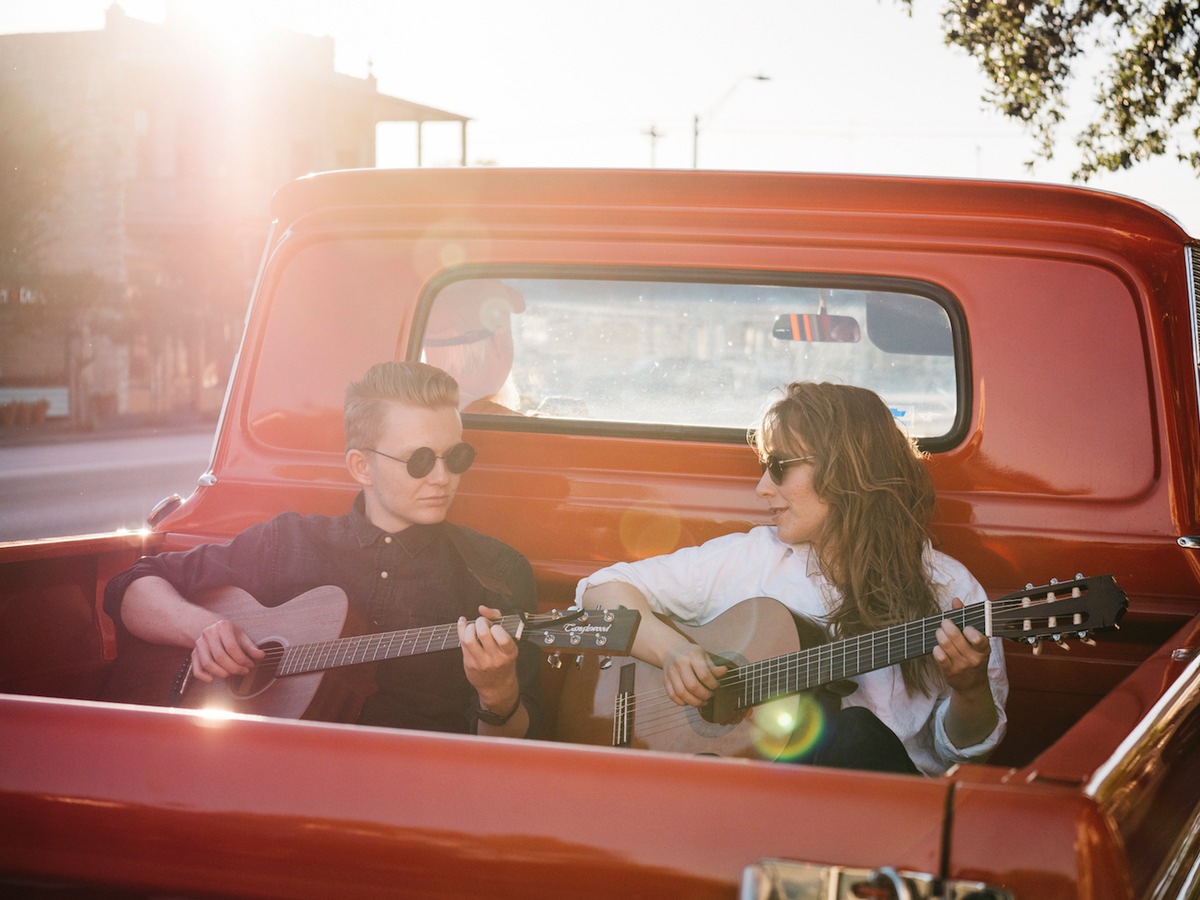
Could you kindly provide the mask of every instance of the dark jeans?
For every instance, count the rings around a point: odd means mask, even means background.
[[[795,762],[828,767],[909,774],[919,774],[899,738],[870,711],[861,707],[848,707],[837,711],[828,717],[824,734],[815,748]]]

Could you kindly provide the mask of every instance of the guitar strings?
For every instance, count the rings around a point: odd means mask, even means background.
[[[971,625],[981,629],[988,615],[987,604],[979,603],[861,635],[744,665],[719,678],[719,690],[739,689],[749,685],[764,689],[762,694],[738,709],[745,712],[757,704],[890,665],[910,657],[928,654],[936,643],[936,626],[948,618],[960,627]],[[677,705],[664,688],[628,695],[618,694],[614,700],[614,736],[619,732],[627,736],[634,729],[639,736],[649,737],[687,726],[690,707]],[[991,602],[991,615],[1020,611],[1033,616],[1042,600],[1026,605],[1026,597]],[[869,643],[872,664],[851,673],[846,672],[845,661],[852,654],[845,649],[852,645],[859,648]],[[807,684],[781,689],[780,680],[798,675],[802,669],[810,675]],[[907,653],[915,635],[921,653]],[[1062,627],[1065,633],[1085,628],[1082,623]],[[875,658],[882,642],[885,661],[875,664]],[[897,645],[904,647],[903,655],[894,659],[890,656]],[[617,720],[634,717],[635,729]],[[837,661],[843,666],[840,676],[833,673]],[[1059,599],[1078,599],[1081,595],[1076,593]],[[815,666],[816,678],[810,677]]]
[[[617,710],[613,720],[622,715],[634,717],[637,735],[651,737],[690,725],[688,717],[695,714],[692,707],[677,705],[665,690],[653,690],[626,697],[618,695],[614,704]],[[813,662],[806,657],[816,656],[815,664],[819,675],[822,668],[822,654],[829,657],[828,663],[831,676],[828,681],[837,680],[832,674],[833,656],[835,652],[827,644],[743,666],[719,678],[719,690],[736,689],[753,683],[765,681],[769,684],[781,674],[798,673],[802,667],[812,668]],[[911,630],[920,630],[927,620],[919,620],[884,630],[889,648],[894,641],[894,631],[903,632],[902,645],[908,647]],[[614,737],[618,729],[627,735],[630,730],[627,724],[614,721]],[[785,695],[790,691],[780,690],[772,696],[763,696],[762,701]],[[940,624],[948,615],[930,617]],[[860,643],[859,639],[851,638],[843,643]],[[963,625],[968,616],[959,615]],[[749,702],[743,709],[747,710],[755,704]],[[950,611],[961,614],[966,610]],[[795,692],[804,689],[797,687]]]
[[[394,656],[418,655],[459,646],[456,623],[393,631],[347,636],[327,641],[270,647],[263,658],[255,661],[257,665],[277,664],[285,659],[296,662],[296,669],[280,673],[284,675],[303,674],[324,669],[373,661]],[[520,615],[508,615],[492,621],[508,630],[523,621]]]
[[[277,664],[277,676],[304,674],[320,670],[449,649],[459,646],[456,622],[389,632],[379,632],[347,636],[327,641],[271,647],[257,664]],[[548,624],[571,621],[575,619],[553,612],[544,614],[504,615],[491,622],[500,625],[512,636],[519,626],[524,623],[527,631],[545,631]]]

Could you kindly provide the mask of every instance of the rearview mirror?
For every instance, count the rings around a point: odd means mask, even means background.
[[[773,325],[772,336],[778,340],[808,342],[856,343],[860,340],[861,330],[858,321],[852,317],[819,313],[793,313],[779,316]]]

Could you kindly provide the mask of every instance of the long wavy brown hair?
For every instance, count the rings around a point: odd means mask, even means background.
[[[760,455],[784,458],[813,455],[815,493],[828,504],[827,517],[812,544],[823,575],[843,597],[829,618],[836,636],[846,638],[939,613],[940,609],[923,559],[936,495],[921,452],[902,432],[885,404],[875,392],[854,386],[828,383],[798,382],[788,385],[782,398],[771,404],[750,441]],[[901,664],[906,691],[929,693],[939,680],[935,662],[927,655]]]

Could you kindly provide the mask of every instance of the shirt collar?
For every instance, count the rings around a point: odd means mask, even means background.
[[[812,544],[807,542],[795,545],[787,544],[779,540],[777,530],[774,535],[780,546],[780,562],[785,561],[792,557],[797,558],[797,565],[803,563],[806,577],[824,580],[816,554],[813,549]]]
[[[408,551],[411,555],[416,555],[428,547],[442,532],[442,524],[415,524],[398,532],[390,533],[383,530],[370,521],[366,514],[364,493],[360,492],[355,499],[349,516],[352,530],[359,545],[364,548],[383,541],[394,542]]]

